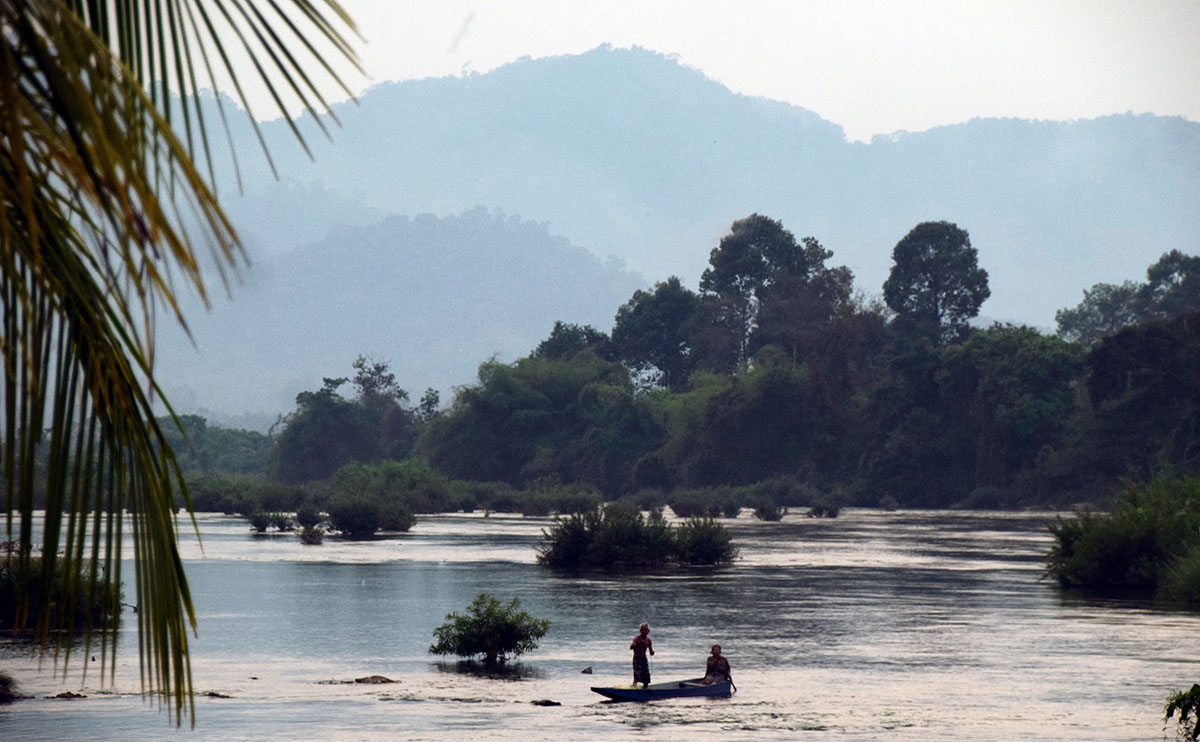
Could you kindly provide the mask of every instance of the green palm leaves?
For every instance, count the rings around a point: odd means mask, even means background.
[[[178,468],[151,409],[158,390],[153,373],[154,323],[162,312],[182,323],[176,296],[185,289],[206,297],[205,275],[211,267],[222,281],[240,265],[240,245],[214,194],[210,148],[212,128],[196,98],[201,89],[229,80],[248,111],[250,98],[236,71],[250,68],[286,117],[286,104],[296,103],[315,114],[328,105],[304,67],[315,63],[325,81],[344,87],[326,56],[357,63],[340,29],[353,27],[337,3],[300,0],[88,0],[0,0],[0,302],[0,356],[3,366],[0,472],[6,505],[6,538],[18,545],[7,561],[13,573],[50,585],[56,573],[72,584],[58,597],[46,590],[35,600],[26,592],[15,622],[35,631],[44,644],[71,624],[70,596],[97,592],[112,604],[120,600],[110,586],[122,584],[121,557],[133,557],[134,582],[125,599],[136,604],[143,687],[173,701],[177,721],[192,708],[187,629],[195,630],[195,617],[177,547],[176,496],[183,492]],[[109,668],[115,653],[115,623],[89,619],[83,629],[98,636]],[[39,559],[35,558],[34,508],[45,508]],[[64,642],[64,672],[70,656]]]

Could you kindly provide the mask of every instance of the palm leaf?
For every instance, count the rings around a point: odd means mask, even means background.
[[[178,296],[185,289],[207,298],[204,265],[214,266],[223,282],[244,260],[237,236],[216,199],[209,135],[199,97],[201,84],[218,88],[213,62],[218,59],[249,112],[249,96],[235,71],[246,65],[288,117],[286,96],[313,115],[329,106],[304,66],[313,63],[335,84],[347,90],[311,39],[358,65],[339,28],[354,28],[337,3],[302,0],[115,0],[105,3],[57,0],[0,0],[0,298],[5,312],[0,327],[4,414],[0,445],[7,537],[18,546],[5,565],[29,577],[40,546],[40,578],[48,585],[57,571],[119,615],[122,550],[132,550],[142,688],[171,703],[178,724],[186,712],[195,723],[187,636],[197,625],[177,544],[176,495],[188,504],[181,473],[152,409],[160,393],[153,371],[154,325],[161,310],[182,324]],[[67,672],[71,645],[55,638],[72,627],[76,589],[67,589],[62,606],[46,590],[37,603],[26,593],[16,619],[18,628],[30,628]],[[82,629],[99,644],[103,671],[113,672],[117,625],[89,616]],[[45,510],[41,545],[34,544],[34,509],[41,499]],[[203,161],[207,179],[194,164]]]

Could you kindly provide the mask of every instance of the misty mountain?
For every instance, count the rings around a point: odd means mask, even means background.
[[[320,389],[323,377],[353,376],[351,364],[360,353],[389,363],[415,402],[427,386],[446,392],[453,385],[472,381],[479,363],[493,356],[508,362],[528,353],[551,332],[555,319],[609,328],[617,307],[645,282],[613,260],[603,261],[549,232],[546,226],[478,208],[453,217],[391,216],[369,226],[335,228],[323,240],[255,264],[232,289],[233,299],[217,299],[211,312],[194,305],[186,310],[194,346],[177,330],[164,326],[156,369],[170,400],[182,412],[200,412],[213,420],[262,430],[280,413],[292,410],[297,392]]]
[[[1054,310],[1076,304],[1091,284],[1143,278],[1146,267],[1171,248],[1195,254],[1200,230],[1200,125],[1178,118],[1128,114],[1071,122],[982,119],[922,132],[878,136],[868,143],[847,141],[840,127],[794,105],[737,94],[667,56],[645,50],[602,47],[581,55],[519,61],[486,74],[385,84],[334,110],[341,123],[328,142],[307,116],[299,123],[316,159],[311,163],[281,120],[262,125],[283,182],[275,183],[247,123],[234,124],[244,196],[235,195],[233,170],[218,156],[220,190],[256,261],[249,282],[266,281],[259,268],[286,273],[289,260],[314,259],[305,247],[341,224],[364,226],[388,214],[456,216],[482,205],[529,221],[595,255],[617,257],[647,285],[675,274],[694,288],[712,250],[732,222],[755,211],[779,220],[798,236],[814,235],[856,274],[858,287],[877,293],[891,266],[891,247],[920,221],[949,220],[968,230],[991,279],[992,298],[982,307],[984,316],[1052,328]],[[347,275],[340,295],[315,286],[306,301],[325,310],[356,353],[383,343],[349,316],[333,317],[369,290]],[[507,328],[496,327],[496,341],[467,349],[480,335],[447,340],[477,363],[504,345]],[[514,303],[550,289],[531,281],[512,288]],[[486,289],[458,280],[430,293],[441,296]],[[590,320],[605,330],[627,293]],[[444,274],[394,276],[411,290]],[[545,329],[556,319],[572,320],[564,310],[543,303]],[[456,376],[418,383],[444,388],[470,379]],[[523,354],[546,334],[541,329],[519,343]]]

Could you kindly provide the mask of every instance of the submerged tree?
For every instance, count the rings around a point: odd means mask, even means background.
[[[159,391],[153,371],[155,321],[161,314],[180,321],[178,291],[189,290],[207,298],[202,244],[222,278],[240,263],[241,247],[215,196],[208,143],[213,132],[197,97],[201,85],[217,89],[218,75],[237,81],[237,65],[247,59],[287,115],[275,86],[285,84],[313,116],[326,102],[299,60],[307,56],[341,84],[314,44],[354,61],[340,28],[353,28],[337,2],[242,0],[96,3],[77,0],[0,0],[0,295],[4,306],[0,345],[4,369],[3,474],[9,539],[16,540],[18,571],[27,572],[34,553],[33,507],[35,488],[46,490],[41,572],[45,581],[61,570],[68,580],[101,577],[115,586],[122,581],[122,534],[132,521],[136,603],[144,686],[173,700],[178,723],[191,698],[187,629],[195,627],[195,617],[175,538],[174,494],[183,487],[178,467],[151,406]],[[48,601],[19,586],[18,625],[32,627],[44,643],[56,635]],[[101,656],[110,667],[116,648],[115,627],[101,625]],[[238,82],[242,105],[249,100]]]

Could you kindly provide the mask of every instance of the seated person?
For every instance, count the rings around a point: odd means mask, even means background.
[[[711,649],[711,653],[706,662],[706,674],[704,678],[701,682],[705,684],[711,684],[731,680],[731,672],[728,660],[721,655],[721,648],[719,644],[714,644]]]

